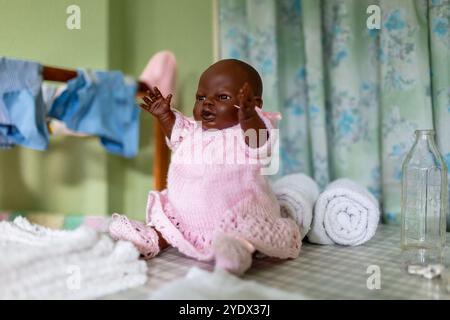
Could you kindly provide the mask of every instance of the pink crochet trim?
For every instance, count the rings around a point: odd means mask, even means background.
[[[228,234],[247,240],[254,246],[256,250],[268,256],[283,259],[298,257],[302,243],[298,225],[291,218],[284,218],[272,214],[274,211],[272,207],[264,204],[255,205],[257,202],[256,196],[250,195],[231,210],[227,211],[219,226],[220,230]]]
[[[161,192],[151,191],[149,194],[147,206],[147,219],[148,225],[155,227],[162,235],[167,242],[178,249],[181,253],[201,261],[209,261],[213,259],[213,254],[211,249],[212,245],[212,237],[205,238],[203,235],[196,234],[194,230],[182,232],[183,226],[176,220],[175,216],[170,214],[173,209],[167,199],[167,192],[165,190]]]
[[[167,199],[167,190],[160,192],[152,191],[149,195],[147,207],[147,221],[158,230],[169,243],[183,253],[193,258],[203,261],[213,260],[215,254],[212,246],[215,235],[219,232],[223,232],[231,236],[247,241],[257,250],[268,256],[284,259],[298,257],[301,246],[301,239],[299,228],[291,218],[283,218],[279,215],[274,215],[274,210],[269,206],[256,205],[255,197],[251,195],[230,210],[224,211],[224,217],[209,235],[198,234],[193,230],[187,229],[176,220],[173,209]]]

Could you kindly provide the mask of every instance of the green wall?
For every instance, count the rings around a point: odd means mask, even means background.
[[[95,68],[108,68],[108,62],[108,28],[108,0],[79,0],[75,1],[71,0],[0,0],[0,53],[4,55],[41,61],[42,63],[72,67],[83,66]],[[81,30],[67,30],[66,25],[66,8],[73,3],[81,7]]]
[[[117,11],[124,12],[124,28],[116,28],[115,33],[125,33],[124,37],[117,36],[113,33],[111,39],[123,38],[123,42],[120,46],[125,49],[122,59],[122,68],[126,73],[138,76],[144,68],[152,54],[160,50],[171,50],[177,57],[179,72],[177,91],[178,101],[177,106],[191,115],[198,79],[201,73],[213,60],[212,43],[212,0],[176,0],[166,1],[130,0],[125,2],[118,0],[114,2],[119,4]],[[143,208],[142,199],[146,197],[151,184],[146,173],[151,172],[152,164],[153,148],[150,140],[153,132],[151,115],[142,113],[141,120],[141,133],[142,145],[141,154],[135,159],[126,163],[127,169],[122,175],[110,175],[121,181],[126,187],[127,192],[121,193],[113,191],[114,195],[121,194],[123,198],[111,197],[113,202],[110,209],[123,207],[129,209],[141,216]],[[113,165],[112,169],[116,173],[117,166]]]
[[[0,0],[0,55],[39,61],[45,64],[68,67],[86,67],[102,69],[119,69],[137,78],[153,54],[160,50],[172,50],[176,55],[179,67],[178,90],[179,104],[186,113],[191,112],[198,77],[203,69],[212,62],[212,2],[208,0],[98,0],[94,1],[84,0],[71,1],[59,0]],[[107,214],[115,211],[125,213],[138,218],[143,218],[147,193],[154,186],[151,173],[153,153],[152,117],[142,113],[140,151],[136,158],[130,160],[108,154],[101,148],[96,138],[52,137],[49,151],[41,152],[20,148],[0,152],[0,209],[90,214]],[[81,30],[68,30],[65,25],[67,16],[66,7],[75,3],[81,7]]]

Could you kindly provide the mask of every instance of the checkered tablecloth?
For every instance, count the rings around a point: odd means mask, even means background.
[[[401,265],[399,244],[400,228],[392,226],[380,225],[374,238],[367,243],[358,247],[324,246],[304,243],[300,257],[294,260],[282,261],[274,259],[255,259],[252,268],[244,275],[243,279],[253,280],[265,285],[283,290],[302,294],[313,299],[450,299],[450,294],[445,291],[443,283],[440,279],[429,280],[413,275],[409,275],[402,270]],[[212,264],[199,262],[185,257],[174,249],[170,248],[148,262],[149,270],[149,279],[146,285],[106,297],[106,299],[146,299],[151,293],[170,281],[183,277],[191,267],[195,266],[209,270],[213,269]],[[378,269],[380,273],[380,289],[373,288],[376,283],[369,280],[369,290],[367,281]]]

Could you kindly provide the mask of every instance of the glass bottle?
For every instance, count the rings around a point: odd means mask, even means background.
[[[427,266],[435,264],[441,264],[445,247],[447,203],[447,167],[435,143],[435,130],[415,130],[415,143],[404,160],[402,171],[402,216],[401,239],[402,259],[405,267],[414,266]]]

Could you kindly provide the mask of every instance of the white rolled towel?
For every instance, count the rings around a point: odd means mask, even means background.
[[[307,236],[309,241],[318,244],[334,244],[354,246],[362,244],[371,239],[375,233],[378,225],[380,214],[378,201],[368,190],[349,179],[338,179],[327,186],[324,192],[320,194],[315,206],[313,219],[311,229]]]
[[[296,221],[299,226],[302,238],[304,238],[310,229],[312,219],[314,204],[319,195],[319,189],[317,183],[307,175],[300,173],[284,176],[275,182],[272,187],[280,205],[281,215],[284,217],[290,217]]]

